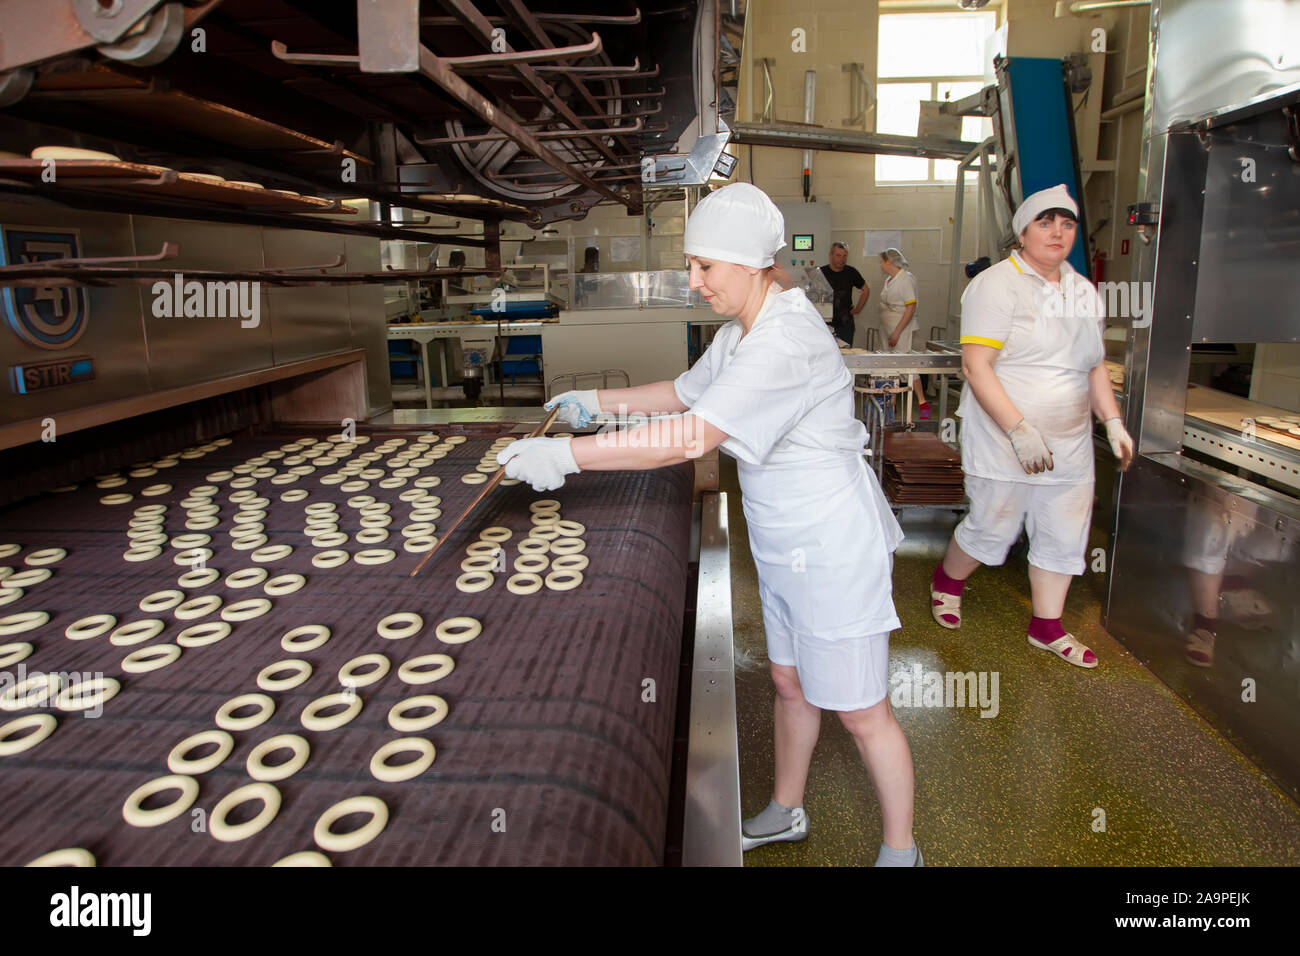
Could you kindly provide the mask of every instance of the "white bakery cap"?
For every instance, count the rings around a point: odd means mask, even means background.
[[[1078,214],[1078,206],[1063,183],[1034,193],[1024,200],[1015,213],[1013,219],[1013,231],[1018,237],[1030,223],[1047,210],[1059,208],[1070,211],[1077,220]]]
[[[775,254],[785,245],[785,226],[782,214],[765,192],[749,183],[737,182],[714,191],[702,199],[691,214],[685,228],[683,247],[684,254],[759,268],[773,266]]]

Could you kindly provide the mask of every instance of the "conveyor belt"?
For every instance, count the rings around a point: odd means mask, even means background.
[[[361,528],[340,487],[319,484],[328,467],[285,487],[259,481],[256,492],[271,499],[266,524],[269,541],[295,547],[287,559],[260,566],[230,547],[231,490],[221,482],[221,525],[211,533],[221,580],[193,594],[218,593],[227,602],[264,595],[261,588],[229,589],[224,575],[245,566],[306,575],[308,585],[211,646],[187,649],[175,664],[143,675],[123,674],[120,661],[133,647],[113,647],[105,636],[77,643],[62,636],[68,624],[91,613],[111,612],[120,623],[153,616],[168,622],[155,644],[171,640],[184,625],[166,611],[148,615],[136,606],[146,593],[179,586],[171,548],[149,563],[124,563],[127,522],[139,504],[166,503],[168,536],[186,532],[180,499],[207,476],[298,436],[246,440],[108,491],[87,483],[74,493],[46,495],[0,513],[0,542],[18,542],[24,551],[0,563],[18,568],[31,547],[62,547],[69,552],[46,581],[0,612],[50,611],[51,620],[37,630],[0,639],[33,643],[25,670],[97,672],[122,680],[123,689],[97,720],[53,710],[0,713],[0,723],[27,713],[52,713],[60,723],[51,737],[24,753],[0,758],[0,865],[20,865],[56,848],[85,847],[104,865],[267,865],[294,851],[315,849],[312,830],[322,811],[350,795],[380,796],[392,814],[382,835],[355,852],[329,854],[336,865],[659,864],[663,856],[690,530],[692,475],[689,465],[652,472],[583,474],[548,496],[522,485],[497,489],[416,579],[407,576],[422,555],[402,551],[392,564],[316,569],[310,562],[316,550],[303,533],[305,504],[330,500],[346,515],[340,529],[353,534]],[[255,676],[265,665],[291,656],[306,659],[315,669],[307,683],[272,695],[277,712],[260,728],[234,733],[236,749],[216,770],[197,776],[201,791],[190,812],[155,829],[133,828],[122,821],[122,802],[137,786],[168,773],[165,756],[180,739],[214,726],[216,708],[236,695],[257,691]],[[584,523],[590,567],[579,590],[510,595],[502,578],[482,594],[462,594],[453,585],[466,545],[492,524],[527,533],[530,500],[558,497],[565,517]],[[221,797],[250,781],[243,764],[253,745],[279,733],[300,733],[312,746],[306,767],[276,785],[284,803],[270,826],[246,840],[226,844],[195,830]],[[433,767],[409,782],[380,784],[367,769],[375,749],[400,735],[386,724],[388,709],[401,698],[432,692],[449,702],[448,718],[422,734],[438,747]],[[358,717],[341,729],[316,733],[302,728],[298,714],[308,701],[341,689],[336,672],[352,656],[384,652],[394,665],[385,680],[357,691],[365,704]],[[448,524],[479,488],[459,481],[486,451],[490,438],[473,438],[420,473],[440,475],[441,524]],[[400,662],[431,652],[453,656],[455,671],[436,683],[413,688],[396,677]],[[333,637],[318,650],[291,655],[278,644],[287,629],[306,622],[328,625]],[[483,635],[467,644],[445,646],[433,635],[437,622],[461,614],[482,620]],[[408,640],[381,640],[374,629],[381,616],[411,610],[425,617],[424,631]],[[373,547],[392,547],[410,507],[373,481],[365,493],[392,504],[391,541]],[[129,504],[108,507],[97,500],[112,491],[137,492]],[[142,498],[138,489],[163,480],[175,488],[165,496]],[[311,492],[305,502],[283,503],[280,493],[299,486]],[[646,679],[654,680],[654,701],[646,701]],[[254,802],[235,823],[260,809]]]

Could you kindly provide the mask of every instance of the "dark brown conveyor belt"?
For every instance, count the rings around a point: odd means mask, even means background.
[[[688,572],[692,477],[689,465],[655,472],[581,474],[554,493],[536,494],[527,485],[497,488],[417,578],[407,577],[421,556],[400,547],[410,505],[376,482],[363,492],[392,505],[388,542],[342,548],[393,547],[399,556],[390,564],[317,569],[310,562],[317,550],[303,533],[307,503],[335,502],[349,538],[362,528],[345,492],[318,481],[345,461],[283,486],[260,480],[254,491],[268,499],[267,542],[294,546],[289,557],[260,566],[231,547],[231,488],[219,481],[220,526],[210,533],[220,580],[186,595],[219,594],[226,603],[265,595],[262,588],[230,589],[224,576],[247,566],[306,575],[306,587],[274,601],[269,614],[240,623],[219,643],[185,650],[177,662],[148,674],[123,674],[120,660],[137,648],[112,646],[106,636],[72,642],[63,633],[78,618],[107,611],[122,623],[155,616],[168,624],[152,645],[169,641],[186,625],[169,611],[146,614],[136,606],[150,592],[179,587],[173,547],[146,563],[125,563],[127,523],[139,505],[165,503],[168,537],[187,532],[181,499],[207,478],[302,434],[248,439],[110,490],[86,481],[76,492],[45,495],[0,512],[0,543],[21,543],[23,551],[0,562],[19,570],[32,548],[59,547],[69,551],[47,582],[32,585],[0,615],[43,609],[52,616],[43,627],[0,640],[33,643],[25,671],[100,672],[123,683],[98,720],[47,708],[0,713],[0,724],[25,714],[48,713],[59,719],[52,737],[20,754],[0,758],[0,865],[20,865],[57,848],[84,847],[101,865],[267,865],[295,851],[314,850],[313,827],[326,808],[350,796],[372,795],[387,803],[391,819],[377,839],[352,852],[328,854],[336,865],[660,864],[664,854],[674,716]],[[237,695],[258,691],[256,675],[267,664],[293,656],[310,662],[314,672],[299,688],[274,693],[275,715],[256,729],[234,732],[235,750],[217,769],[197,776],[200,792],[190,811],[154,829],[131,827],[122,818],[123,801],[137,787],[166,773],[170,748],[191,734],[214,728],[217,707]],[[500,524],[515,531],[507,554],[530,527],[528,503],[549,496],[563,502],[562,517],[585,524],[589,566],[577,590],[512,596],[500,574],[489,591],[466,595],[454,587],[467,546],[483,528]],[[255,744],[281,733],[300,733],[312,746],[306,767],[276,785],[284,802],[269,826],[247,839],[227,844],[196,828],[222,797],[250,781],[244,761]],[[439,694],[450,704],[447,719],[423,733],[438,748],[434,765],[410,782],[381,783],[368,772],[371,756],[383,743],[404,736],[386,723],[390,706],[415,694]],[[365,705],[354,721],[335,731],[308,732],[298,719],[305,703],[341,689],[337,670],[354,656],[385,653],[393,667],[382,682],[357,690]],[[441,476],[442,522],[449,522],[479,489],[460,481],[486,451],[492,437],[474,437],[420,474]],[[403,660],[443,652],[455,659],[455,671],[435,683],[411,687],[396,675]],[[279,646],[285,631],[308,622],[329,626],[333,637],[317,650],[289,654]],[[480,619],[484,632],[469,644],[445,645],[433,635],[438,622],[462,614]],[[411,610],[424,616],[424,631],[407,640],[385,640],[375,630],[382,616]],[[136,495],[127,505],[103,506],[99,497],[122,490]],[[160,481],[175,487],[162,497],[142,497],[139,490]],[[311,491],[306,501],[286,503],[279,496],[292,487]],[[231,818],[236,825],[262,808],[253,801]],[[642,700],[646,678],[655,681],[655,703]],[[375,434],[370,449],[391,434]]]

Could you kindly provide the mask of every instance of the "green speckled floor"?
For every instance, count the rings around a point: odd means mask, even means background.
[[[917,778],[915,835],[929,865],[1263,865],[1300,863],[1300,809],[1100,627],[1099,619],[1100,574],[1075,580],[1062,623],[1097,652],[1102,666],[1087,672],[1030,647],[1024,634],[1030,611],[1025,561],[1012,557],[1004,567],[979,569],[966,588],[963,629],[948,632],[934,623],[928,609],[929,577],[947,536],[942,528],[929,534],[912,534],[896,558],[894,594],[903,628],[891,635],[891,673],[919,664],[925,671],[999,672],[998,715],[982,719],[977,708],[912,707],[895,709],[911,745]],[[763,846],[746,854],[747,865],[871,865],[880,845],[881,822],[875,796],[851,739],[834,715],[824,714],[805,799],[812,831],[804,843]],[[747,817],[767,806],[772,786],[772,698],[759,601],[733,459],[723,455],[722,489],[729,493],[742,808]],[[1097,809],[1104,811],[1105,832],[1094,832]]]

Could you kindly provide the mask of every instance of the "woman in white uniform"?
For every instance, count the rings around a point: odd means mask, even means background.
[[[823,709],[837,711],[864,759],[881,803],[885,834],[876,865],[920,866],[922,860],[912,838],[913,776],[910,748],[887,700],[889,631],[900,626],[891,598],[891,555],[903,537],[875,478],[863,460],[866,430],[853,414],[852,379],[820,314],[798,287],[780,291],[773,256],[785,244],[782,214],[761,189],[739,182],[705,196],[691,216],[683,238],[692,289],[699,289],[716,313],[736,317],[719,331],[701,360],[675,380],[626,389],[566,392],[549,401],[572,426],[583,426],[604,412],[624,411],[682,413],[680,436],[656,442],[633,439],[615,443],[596,437],[522,439],[497,455],[508,476],[525,479],[537,490],[551,490],[576,471],[652,468],[683,462],[719,447],[736,458],[752,553],[756,567],[775,692],[776,781],[768,808],[742,823],[743,848],[807,838],[810,824],[802,800]]]
[[[899,250],[891,247],[880,253],[882,273],[886,276],[880,298],[879,329],[883,351],[904,353],[912,351],[914,334],[917,326],[915,319],[918,303],[918,288],[915,276],[909,269],[907,261]],[[929,419],[931,408],[925,397],[920,378],[910,374],[911,384],[918,399],[919,419]]]
[[[1133,444],[1121,421],[1104,360],[1104,310],[1097,290],[1065,261],[1076,238],[1078,207],[1063,185],[1032,194],[1012,217],[1021,245],[1009,258],[979,274],[962,297],[961,339],[964,386],[960,404],[962,463],[971,511],[956,529],[946,555],[933,574],[931,602],[934,619],[947,629],[960,627],[963,583],[980,564],[1000,565],[1025,526],[1030,539],[1029,574],[1033,608],[1027,642],[1082,668],[1097,667],[1096,655],[1062,627],[1061,617],[1072,576],[1083,573],[1092,508],[1094,473],[1090,411],[1105,423],[1110,443],[1123,471],[1132,462]]]

